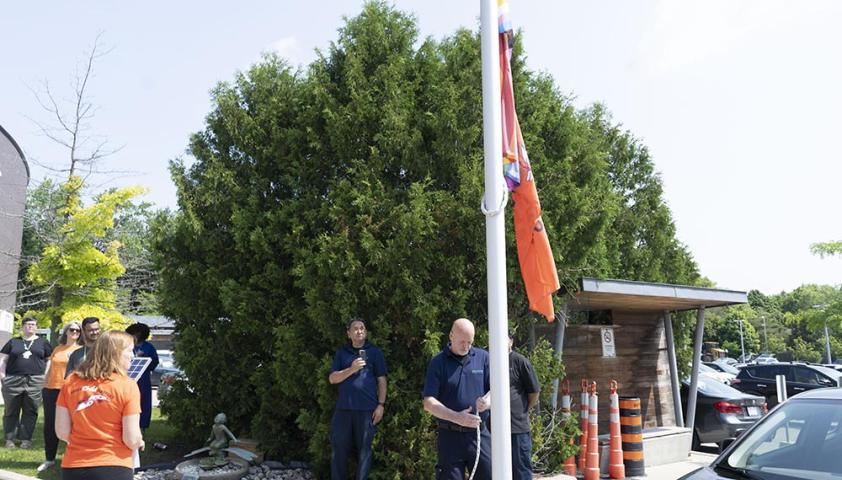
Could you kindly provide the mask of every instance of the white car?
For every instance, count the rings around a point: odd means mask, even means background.
[[[701,378],[707,378],[713,381],[730,385],[732,381],[736,376],[725,372],[721,372],[714,369],[704,364],[700,364],[699,372]]]

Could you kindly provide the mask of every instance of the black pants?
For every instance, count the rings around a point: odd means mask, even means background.
[[[59,440],[55,431],[55,421],[56,403],[60,390],[54,389],[44,388],[42,393],[44,414],[44,424],[43,426],[45,458],[48,461],[54,461],[56,456]]]
[[[531,458],[532,442],[530,433],[519,433],[511,435],[512,439],[512,480],[533,480],[532,471]]]
[[[347,465],[352,448],[356,446],[357,454],[357,468],[355,480],[367,480],[372,462],[372,454],[371,445],[377,429],[372,420],[372,411],[342,410],[336,410],[332,419],[330,436],[332,449],[331,468],[331,480],[347,480]]]
[[[467,478],[466,472],[470,473],[476,460],[477,446],[477,437],[475,429],[464,432],[453,431],[439,428],[438,433],[437,449],[438,457],[435,480],[462,480]],[[480,456],[475,477],[476,480],[491,480],[491,437],[486,423],[482,423],[481,428]]]
[[[2,393],[5,405],[4,420],[4,432],[6,440],[12,440],[16,437],[20,440],[31,441],[38,415],[38,409],[42,400],[42,391],[44,383],[44,375],[7,375],[2,382]]]
[[[101,466],[99,467],[67,468],[62,468],[61,475],[61,480],[133,480],[133,469],[125,467],[107,466]]]

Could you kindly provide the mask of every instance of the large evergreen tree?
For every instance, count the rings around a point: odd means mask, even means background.
[[[337,41],[303,72],[293,69],[273,55],[213,91],[214,105],[203,130],[191,139],[192,166],[174,162],[171,170],[178,189],[180,211],[157,217],[154,229],[163,313],[176,318],[179,340],[176,354],[190,381],[177,384],[163,404],[172,421],[198,438],[215,412],[226,411],[235,431],[252,431],[270,451],[289,457],[307,457],[323,469],[329,460],[328,426],[336,392],[326,381],[333,353],[344,341],[344,324],[351,315],[366,318],[373,341],[383,349],[390,367],[388,408],[375,443],[377,478],[414,478],[432,471],[435,444],[429,416],[423,412],[420,397],[427,360],[442,348],[451,320],[464,315],[479,324],[478,345],[485,346],[486,299],[484,218],[478,209],[482,193],[481,71],[478,34],[463,30],[442,41],[418,41],[414,19],[382,3],[369,3],[340,29]],[[691,281],[698,276],[686,250],[675,242],[672,226],[650,158],[629,134],[617,131],[599,108],[578,113],[547,76],[526,70],[519,51],[513,65],[519,113],[544,208],[544,218],[561,276],[569,284],[583,274],[607,274],[644,280]],[[530,323],[536,317],[527,311],[509,222],[508,272],[511,322]],[[630,180],[621,181],[612,177],[621,170]]]

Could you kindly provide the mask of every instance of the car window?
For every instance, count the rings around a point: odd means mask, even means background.
[[[817,372],[811,369],[804,367],[794,367],[795,373],[795,382],[813,385],[819,385],[820,383],[819,376]]]
[[[722,382],[708,380],[704,380],[700,378],[698,382],[698,390],[706,395],[714,397],[727,398],[740,398],[746,395],[744,393]]]
[[[789,365],[765,365],[761,366],[753,367],[754,372],[752,374],[753,377],[774,380],[776,379],[776,375],[785,375],[791,382],[791,371]]]
[[[722,362],[715,362],[715,365],[719,368],[723,370],[724,372],[736,375],[738,374],[740,370],[732,366]]]
[[[757,478],[770,478],[762,473],[777,475],[772,478],[826,479],[831,474],[842,475],[842,462],[838,461],[842,453],[842,433],[839,428],[842,423],[842,402],[827,400],[790,400],[771,413],[746,435],[742,437],[728,455],[721,460],[731,467],[745,469],[751,472],[757,472]]]

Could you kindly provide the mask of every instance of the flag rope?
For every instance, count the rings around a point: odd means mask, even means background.
[[[486,208],[485,199],[486,195],[483,195],[483,198],[481,202],[481,210],[483,214],[487,217],[493,217],[499,214],[504,211],[507,204],[509,195],[508,192],[508,188],[503,188],[503,195],[500,204],[498,208],[494,210],[489,210]]]

